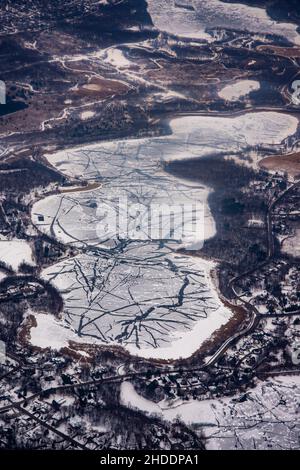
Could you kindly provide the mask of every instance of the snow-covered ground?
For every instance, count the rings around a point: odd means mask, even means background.
[[[108,49],[105,52],[106,58],[105,56],[104,62],[106,62],[117,68],[126,68],[130,67],[131,64],[129,60],[127,59],[122,51],[116,47],[112,47]]]
[[[85,111],[81,113],[80,118],[83,120],[87,120],[91,118],[95,115],[95,112],[91,111]]]
[[[156,28],[178,36],[201,39],[209,41],[213,41],[213,35],[208,33],[215,28],[234,30],[244,32],[255,33],[281,36],[293,43],[300,45],[300,36],[297,30],[297,25],[292,23],[275,21],[269,17],[264,8],[258,8],[240,4],[225,3],[219,0],[194,0],[191,2],[188,0],[181,0],[177,2],[173,0],[147,0],[149,13]]]
[[[204,434],[206,438],[206,445],[208,449],[247,449],[251,450],[260,449],[299,449],[299,439],[300,423],[298,418],[300,394],[300,381],[298,376],[283,376],[256,383],[256,387],[246,393],[229,398],[225,397],[217,400],[208,400],[166,404],[166,402],[154,403],[139,396],[130,382],[122,383],[120,399],[123,405],[150,414],[157,414],[170,422],[178,418],[188,425],[196,425]]]
[[[5,263],[16,271],[17,271],[21,263],[25,262],[32,265],[34,264],[32,257],[32,251],[30,245],[26,241],[22,240],[16,240],[8,241],[0,240],[0,261]]]
[[[219,95],[222,99],[229,101],[236,101],[240,98],[249,95],[253,91],[258,91],[260,88],[260,83],[256,81],[252,80],[241,80],[235,83],[227,85],[220,90]]]
[[[120,395],[120,401],[121,405],[134,409],[141,411],[148,414],[155,414],[162,415],[162,410],[159,404],[151,401],[145,398],[138,394],[133,386],[130,382],[122,382],[121,386]]]
[[[176,248],[200,249],[204,240],[215,235],[215,225],[207,200],[211,189],[199,183],[177,178],[164,171],[163,162],[175,159],[197,158],[214,154],[246,153],[251,145],[279,144],[287,136],[296,132],[298,123],[296,118],[275,113],[249,113],[233,118],[221,118],[196,116],[173,119],[170,124],[172,135],[147,139],[115,141],[64,151],[48,156],[50,162],[61,171],[73,177],[83,176],[91,181],[101,180],[101,186],[95,190],[54,195],[36,203],[32,210],[32,219],[39,229],[68,243],[74,243],[86,248],[86,254],[62,262],[44,272],[44,277],[51,280],[62,292],[65,303],[65,318],[82,341],[96,340],[100,344],[121,344],[131,353],[143,356],[169,359],[190,356],[208,338],[230,318],[230,312],[221,303],[210,280],[210,267],[201,259],[175,253]],[[152,207],[158,208],[156,215],[166,207],[172,209],[164,211],[157,217],[152,217]],[[204,209],[195,212],[195,206]],[[173,229],[169,228],[171,215]]]
[[[283,243],[282,250],[283,253],[286,253],[292,256],[300,258],[300,229],[295,229],[295,234],[291,237],[285,239]]]
[[[62,324],[51,315],[49,314],[34,314],[37,323],[37,327],[32,327],[30,331],[30,341],[32,345],[37,347],[44,348],[51,347],[51,348],[59,350],[64,347],[68,347],[68,341],[72,340],[74,341],[78,341],[78,337],[71,329],[62,327]]]

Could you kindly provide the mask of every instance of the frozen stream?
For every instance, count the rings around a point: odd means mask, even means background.
[[[44,270],[43,276],[53,282],[64,295],[65,309],[60,333],[56,322],[55,328],[41,328],[39,345],[52,346],[50,330],[61,337],[60,345],[77,335],[79,341],[121,345],[132,353],[145,357],[168,358],[189,357],[215,331],[228,321],[231,315],[218,298],[209,276],[212,265],[198,258],[176,253],[177,248],[183,246],[193,249],[201,248],[203,240],[215,235],[215,225],[207,203],[210,188],[173,177],[163,171],[163,161],[221,154],[233,155],[246,154],[252,146],[280,144],[286,137],[295,133],[299,124],[296,118],[275,113],[250,113],[236,118],[186,117],[175,119],[171,122],[172,135],[164,137],[109,142],[61,152],[48,156],[50,163],[66,174],[101,183],[99,188],[90,191],[66,193],[49,197],[35,204],[32,211],[33,222],[46,233],[83,248],[85,253]],[[152,223],[155,235],[149,229],[149,213],[151,207],[173,206],[173,230],[183,236],[173,239],[164,215]],[[119,229],[114,218],[115,213],[126,215],[127,230]],[[182,219],[180,207],[184,208],[186,218]],[[196,221],[194,207],[202,208],[197,215]],[[34,337],[39,337],[39,322]],[[162,226],[158,235],[158,220]]]

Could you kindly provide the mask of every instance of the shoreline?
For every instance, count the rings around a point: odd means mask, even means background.
[[[60,194],[64,194],[82,192],[88,192],[99,189],[103,185],[100,183],[95,182],[91,182],[86,185],[88,186],[80,186],[68,187],[66,186],[65,188],[59,187],[58,190]]]

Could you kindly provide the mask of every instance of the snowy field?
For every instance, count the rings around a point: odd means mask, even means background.
[[[208,41],[213,41],[213,34],[209,32],[215,28],[234,30],[251,33],[273,35],[280,36],[295,44],[300,45],[300,37],[295,24],[284,22],[277,22],[270,18],[264,8],[258,8],[240,4],[236,4],[224,3],[219,0],[195,0],[192,2],[188,0],[180,0],[176,2],[173,0],[147,0],[149,13],[156,28],[178,36],[201,39]]]
[[[220,90],[219,95],[222,99],[229,101],[236,101],[240,98],[244,97],[248,95],[253,91],[258,91],[260,88],[260,83],[256,81],[252,80],[242,80],[235,83],[226,86]]]
[[[275,449],[299,449],[299,441],[300,423],[298,417],[300,394],[300,381],[298,376],[283,376],[261,382],[259,381],[255,388],[242,395],[214,400],[193,401],[187,402],[168,404],[166,402],[154,403],[138,395],[133,386],[128,382],[122,383],[120,399],[123,405],[134,409],[138,409],[146,413],[159,415],[170,422],[178,418],[188,425],[193,425],[206,436],[206,447],[211,450],[242,449],[252,450]]]
[[[121,50],[116,47],[112,47],[108,49],[107,49],[105,53],[106,55],[104,62],[106,62],[117,68],[126,68],[130,67],[131,63],[126,58]],[[98,54],[101,56],[102,58],[102,54]]]
[[[44,348],[51,347],[51,348],[59,350],[64,347],[68,347],[68,341],[77,341],[78,339],[77,335],[70,329],[66,323],[64,329],[61,323],[57,320],[52,315],[39,313],[40,314],[34,314],[37,323],[37,327],[32,327],[30,331],[31,344],[37,347]]]
[[[16,240],[8,241],[0,240],[0,261],[5,263],[14,270],[17,271],[21,263],[25,262],[28,264],[33,265],[32,252],[30,245],[26,241],[20,240]]]
[[[123,345],[131,353],[145,357],[172,359],[190,356],[215,331],[229,320],[231,313],[221,304],[211,283],[210,272],[212,266],[198,258],[176,254],[176,248],[200,249],[204,240],[215,235],[215,225],[207,201],[211,189],[201,184],[176,178],[163,170],[164,162],[174,159],[197,158],[202,156],[246,153],[251,146],[263,144],[275,145],[297,130],[298,120],[278,113],[250,113],[235,118],[185,117],[173,120],[170,125],[173,135],[156,138],[109,142],[61,152],[48,156],[50,163],[66,174],[102,183],[99,188],[90,191],[69,193],[49,197],[36,203],[32,210],[32,219],[39,229],[67,243],[73,243],[85,249],[85,254],[62,262],[44,271],[43,276],[53,282],[63,294],[65,304],[64,321],[81,341]],[[167,223],[168,213],[151,221],[151,232],[149,236],[149,210],[153,207],[169,206],[173,207],[173,233],[183,235],[173,240]],[[113,215],[123,213],[123,201],[135,210],[127,210],[128,231],[121,230]],[[203,207],[198,220],[191,209],[196,206]],[[152,228],[157,235],[158,221],[163,225],[160,234],[153,237]],[[180,207],[184,207],[185,221],[181,218]]]

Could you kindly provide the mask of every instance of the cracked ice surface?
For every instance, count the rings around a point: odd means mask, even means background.
[[[133,232],[133,239],[138,227],[144,239],[149,239],[147,214],[152,206],[169,205],[176,208],[175,214],[176,224],[184,225],[184,234],[180,240],[185,247],[201,248],[202,241],[215,235],[215,223],[211,215],[207,201],[210,189],[203,185],[182,180],[166,173],[163,169],[163,162],[174,159],[197,158],[201,156],[246,153],[249,147],[261,144],[274,145],[279,144],[287,137],[295,133],[298,126],[298,119],[292,116],[284,116],[284,121],[281,113],[264,112],[246,114],[234,118],[196,117],[186,117],[175,119],[171,122],[172,135],[164,137],[112,142],[61,152],[49,156],[50,162],[64,173],[74,177],[79,176],[92,181],[101,180],[101,186],[97,191],[72,193],[60,196],[53,196],[34,205],[32,213],[33,220],[41,229],[65,242],[80,242],[80,244],[113,246],[119,244],[118,235],[124,239],[124,233],[119,233],[113,222],[113,214],[118,211],[119,202],[127,201],[131,205],[140,205],[140,215],[135,211],[129,214],[129,231]],[[198,203],[204,207],[203,219],[196,232],[191,208]],[[181,221],[179,215],[179,206],[184,205],[187,220]],[[167,229],[158,239],[169,239]],[[42,222],[37,218],[41,215],[45,218]]]
[[[155,403],[138,395],[131,383],[124,382],[121,387],[121,403],[125,406],[138,409],[144,412],[160,415],[165,419],[171,421],[179,418],[188,425],[196,425],[203,433],[206,439],[206,445],[209,450],[225,450],[242,449],[246,450],[283,449],[299,449],[299,439],[300,423],[298,418],[300,398],[300,381],[298,376],[283,376],[269,379],[264,382],[259,381],[255,387],[246,393],[229,398],[229,397],[200,401],[194,400],[180,404],[175,402],[173,408],[165,402]]]
[[[208,449],[216,449],[275,450],[299,449],[299,437],[300,425],[298,417],[300,398],[300,382],[298,376],[284,376],[257,383],[255,388],[244,395],[230,399],[223,399],[219,401],[212,401],[203,407],[211,417],[204,425],[204,435],[208,439]]]
[[[36,203],[32,211],[32,218],[42,231],[65,241],[79,245],[86,252],[75,258],[63,261],[45,271],[44,276],[56,284],[63,294],[65,303],[64,320],[77,335],[79,340],[101,344],[120,344],[132,353],[148,357],[168,358],[189,357],[216,330],[229,320],[231,314],[220,302],[211,283],[209,272],[211,265],[198,258],[177,254],[173,251],[180,246],[193,247],[201,246],[202,242],[215,234],[215,224],[206,201],[210,191],[208,187],[176,178],[163,170],[163,160],[193,158],[205,155],[235,152],[260,143],[278,144],[290,134],[296,131],[298,123],[297,119],[286,116],[283,122],[280,113],[252,113],[236,118],[185,117],[171,121],[172,135],[164,137],[110,142],[61,152],[49,156],[49,161],[67,175],[83,177],[88,180],[101,182],[101,186],[95,190],[68,193],[52,196]],[[187,207],[196,203],[204,204],[204,220],[195,232],[191,213],[185,225],[184,236],[180,241],[170,241],[166,231],[156,240],[148,236],[146,212],[154,204],[159,206],[170,204],[176,207],[183,204]],[[129,214],[130,234],[119,233],[106,214],[112,209],[117,209],[119,198],[128,200],[129,204],[139,204],[140,214]],[[179,214],[175,211],[175,226],[183,224]],[[137,225],[145,236],[137,240]]]
[[[154,238],[161,239],[171,239],[167,223],[162,228],[161,236],[154,237],[152,231],[156,233],[159,223],[158,219],[151,219],[151,233],[148,229],[148,215],[152,208],[169,206],[175,209],[175,229],[179,223],[186,226],[181,232],[184,236],[179,238],[184,246],[201,248],[203,240],[215,235],[215,224],[206,202],[210,191],[206,186],[177,179],[163,171],[160,160],[165,143],[157,141],[143,140],[141,141],[124,141],[78,150],[69,151],[52,156],[48,159],[65,173],[75,176],[82,176],[86,179],[101,181],[101,187],[96,191],[72,193],[61,196],[52,196],[35,204],[32,212],[33,220],[41,229],[65,242],[76,242],[87,245],[107,246],[111,247],[119,244],[119,235],[123,240],[127,235],[114,224],[114,213],[127,214],[126,210],[122,208],[122,204],[128,205],[129,217],[125,217],[128,222],[130,238],[149,240]],[[203,220],[199,220],[197,233],[195,232],[193,222],[193,207],[198,203]],[[178,216],[184,204],[185,215],[184,220]],[[41,222],[37,219],[41,214],[45,219]],[[134,206],[140,208],[138,216]],[[205,205],[206,211],[202,214],[201,210]],[[139,226],[140,234],[136,233]]]
[[[219,0],[183,0],[176,2],[173,0],[147,0],[149,13],[155,26],[160,30],[179,36],[191,38],[197,38],[209,41],[213,41],[213,37],[210,33],[211,30],[217,28],[241,31],[245,34],[245,32],[280,36],[298,45],[300,44],[300,36],[297,30],[297,25],[286,22],[278,22],[271,19],[264,8],[259,8],[241,4],[236,4],[224,3]]]
[[[145,243],[133,243],[115,251],[113,256],[102,252],[77,256],[76,258],[62,262],[44,271],[44,276],[55,284],[63,294],[65,305],[65,320],[78,335],[80,342],[96,342],[100,344],[122,344],[130,352],[144,357],[173,358],[189,356],[198,348],[201,343],[230,318],[230,313],[221,306],[213,291],[201,260],[175,254],[167,247],[161,248]],[[198,328],[194,327],[198,321]]]

